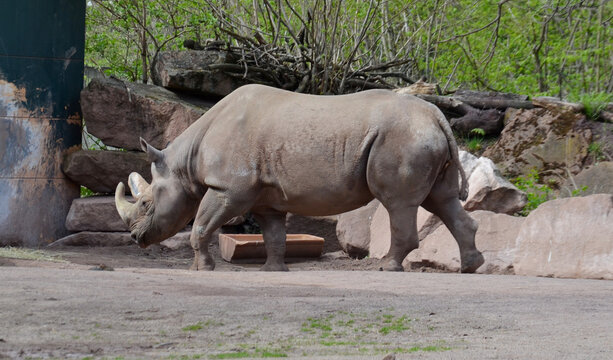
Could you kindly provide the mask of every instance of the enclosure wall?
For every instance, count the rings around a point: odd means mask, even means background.
[[[85,0],[28,0],[24,1],[0,1],[0,245],[21,245],[34,247],[46,244],[66,234],[64,223],[72,199],[79,195],[79,187],[66,178],[61,170],[61,161],[66,152],[80,147],[80,133],[81,121],[79,97],[83,82],[83,69],[85,26]]]

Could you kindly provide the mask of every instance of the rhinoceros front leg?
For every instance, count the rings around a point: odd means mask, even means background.
[[[260,226],[263,234],[267,257],[265,264],[261,267],[260,271],[290,271],[284,262],[286,247],[286,224],[285,226],[286,213],[270,212],[272,213],[260,214],[253,214],[256,220]]]
[[[200,204],[194,222],[190,238],[190,242],[194,252],[194,260],[190,270],[213,270],[216,266],[213,258],[209,252],[209,244],[212,239],[213,233],[233,217],[241,215],[240,210],[229,201],[223,192],[208,189]]]

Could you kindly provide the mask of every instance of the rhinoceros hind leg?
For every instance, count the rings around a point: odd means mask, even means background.
[[[285,224],[286,214],[278,212],[267,212],[259,214],[254,213],[254,216],[261,228],[263,235],[267,256],[265,264],[259,269],[262,271],[290,271],[284,262],[286,247],[286,228]]]
[[[419,246],[416,223],[417,206],[408,206],[402,203],[395,203],[386,205],[390,217],[391,237],[390,249],[384,260],[383,270],[390,271],[404,271],[402,264],[405,257],[414,249]]]
[[[427,210],[438,216],[450,231],[458,244],[460,252],[461,262],[461,272],[466,273],[473,273],[485,262],[482,253],[475,247],[475,236],[478,226],[477,222],[469,216],[458,198],[457,181],[457,169],[453,170],[453,166],[449,166],[443,178],[438,180],[422,205]]]

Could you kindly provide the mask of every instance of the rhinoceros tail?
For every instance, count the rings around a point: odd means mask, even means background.
[[[459,194],[459,199],[463,201],[468,197],[468,183],[465,172],[461,163],[459,159],[458,146],[450,126],[448,122],[444,116],[440,111],[437,111],[436,117],[441,128],[447,140],[451,157],[452,160],[458,169],[461,179]]]

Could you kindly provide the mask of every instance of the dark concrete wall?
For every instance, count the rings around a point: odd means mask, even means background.
[[[46,244],[66,234],[64,223],[72,199],[79,196],[79,188],[65,177],[60,168],[63,155],[72,149],[80,148],[81,118],[79,103],[79,94],[82,87],[85,29],[85,0],[29,0],[25,1],[0,1],[0,245],[19,245],[35,247]]]

